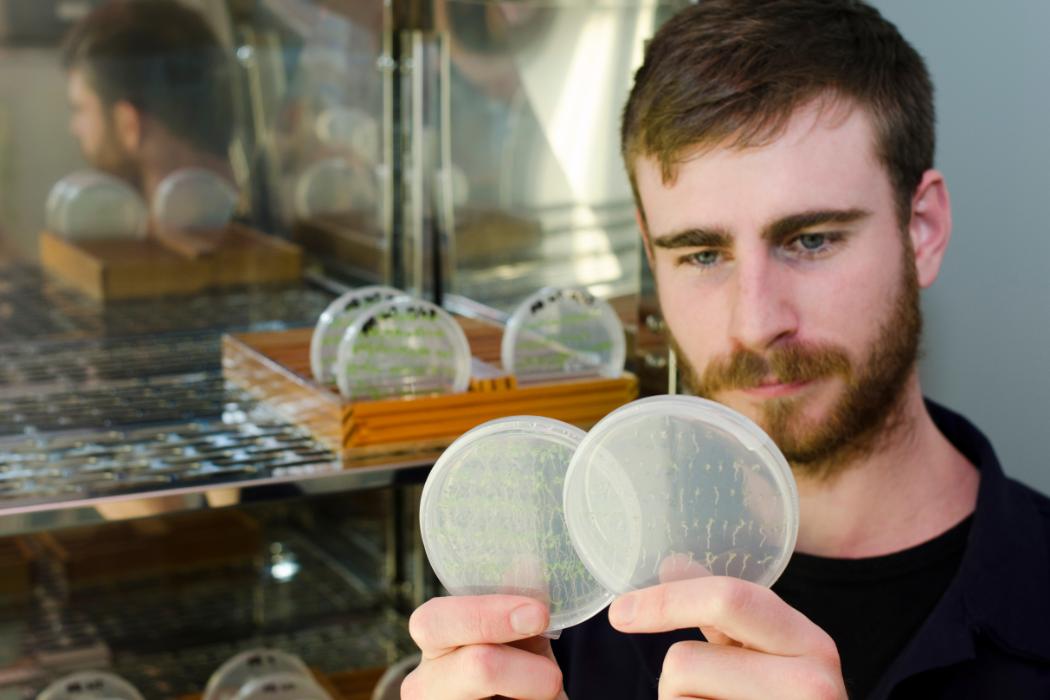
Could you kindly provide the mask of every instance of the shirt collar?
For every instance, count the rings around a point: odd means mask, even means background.
[[[1008,652],[1026,657],[1050,660],[1050,636],[1046,635],[1045,623],[1050,617],[1050,546],[1044,524],[1036,506],[1034,492],[1006,477],[988,439],[965,418],[933,403],[926,402],[936,426],[980,472],[980,484],[967,547],[957,575],[921,629],[884,676],[880,689],[887,691],[900,680],[922,671],[975,658],[974,636],[988,639]]]

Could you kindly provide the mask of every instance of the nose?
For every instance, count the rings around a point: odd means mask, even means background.
[[[753,255],[737,257],[730,299],[730,339],[734,346],[761,352],[794,336],[799,330],[799,317],[792,293],[792,280],[789,273],[767,251],[757,252]]]

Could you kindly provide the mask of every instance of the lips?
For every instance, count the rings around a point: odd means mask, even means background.
[[[741,389],[744,393],[757,398],[767,399],[770,398],[778,398],[795,393],[805,387],[810,382],[806,381],[784,382],[775,377],[764,378],[757,386]]]

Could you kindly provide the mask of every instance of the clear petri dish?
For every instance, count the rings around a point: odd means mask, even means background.
[[[226,179],[214,172],[203,168],[185,168],[174,171],[163,179],[157,187],[153,196],[152,211],[154,220],[161,230],[174,231],[211,231],[225,228],[234,216],[238,199],[237,191]]]
[[[613,411],[592,428],[573,456],[565,479],[564,504],[571,539],[585,565],[606,588],[619,593],[673,580],[710,575],[728,575],[769,586],[780,576],[794,549],[798,528],[798,495],[790,467],[772,440],[751,420],[718,403],[690,396],[659,396],[638,400]]]
[[[299,673],[283,672],[276,672],[257,677],[246,682],[235,697],[235,700],[331,700],[331,696],[314,681],[312,676]]]
[[[237,697],[244,687],[253,679],[276,673],[286,673],[310,679],[309,669],[298,657],[278,649],[252,649],[240,653],[229,659],[212,674],[204,691],[203,700],[230,700]]]
[[[575,377],[597,376],[618,377],[622,373],[626,352],[623,327],[617,315],[608,303],[581,288],[545,288],[522,301],[509,318],[501,343],[501,358],[504,369],[515,376],[522,383],[546,381]]]
[[[357,156],[372,164],[379,162],[381,139],[380,129],[377,120],[365,111],[354,107],[337,106],[324,109],[317,117],[315,123],[315,134],[322,143],[351,148]]]
[[[375,285],[358,288],[347,292],[330,303],[321,314],[311,337],[310,350],[311,370],[316,381],[323,384],[334,384],[336,380],[333,368],[337,360],[338,346],[347,328],[356,316],[362,311],[381,302],[407,295],[405,292],[391,287]]]
[[[299,219],[308,219],[320,216],[338,214],[375,207],[376,187],[373,174],[367,168],[355,167],[346,159],[335,157],[322,160],[310,165],[296,178],[293,196],[294,212]]]
[[[64,677],[52,683],[38,696],[36,700],[143,700],[143,696],[127,681],[113,673],[102,671],[80,671]]]
[[[563,483],[570,459],[586,433],[578,428],[554,419],[530,416],[517,416],[489,421],[463,434],[438,458],[424,486],[419,510],[423,544],[432,568],[445,588],[454,595],[509,594],[529,596],[545,602],[550,608],[550,634],[588,619],[609,604],[613,597],[582,564],[569,538],[562,503]]]
[[[348,326],[338,347],[335,369],[336,380],[341,393],[348,398],[358,400],[378,399],[391,397],[464,392],[470,383],[471,351],[463,330],[445,310],[429,302],[412,298],[401,298],[379,303],[361,312]]]
[[[144,237],[148,230],[148,214],[145,203],[139,193],[127,183],[120,179],[98,171],[79,171],[63,178],[53,186],[46,203],[45,219],[49,229],[70,240],[82,241],[106,239],[139,239]]]

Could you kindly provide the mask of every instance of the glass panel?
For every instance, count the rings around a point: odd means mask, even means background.
[[[289,232],[310,252],[322,258],[326,265],[359,280],[390,282],[389,238],[391,209],[390,140],[392,61],[388,58],[389,9],[382,1],[326,3],[306,0],[261,0],[234,14],[235,54],[245,73],[248,97],[253,108],[255,141],[250,170],[258,181],[255,209],[276,229]]]
[[[599,296],[618,296],[637,293],[640,243],[635,224],[630,189],[619,155],[619,117],[646,39],[679,2],[616,3],[594,2],[477,2],[469,0],[436,0],[435,27],[447,36],[451,66],[450,87],[451,196],[454,218],[450,290],[504,310],[543,285],[586,285]]]

